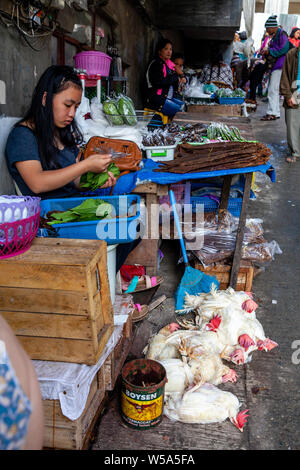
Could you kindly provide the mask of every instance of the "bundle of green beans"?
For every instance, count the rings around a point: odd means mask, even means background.
[[[214,123],[213,121],[207,129],[207,136],[209,140],[214,140],[219,139],[229,141],[239,141],[241,142],[246,140],[241,137],[241,136],[240,132],[238,128],[233,126],[232,127],[228,127],[227,125],[220,123]]]

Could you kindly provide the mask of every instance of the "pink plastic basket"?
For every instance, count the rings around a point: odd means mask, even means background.
[[[94,75],[99,74],[105,77],[109,76],[110,66],[112,58],[104,53],[97,51],[86,51],[78,53],[74,56],[75,68],[77,69],[86,70],[88,75]]]
[[[0,225],[0,259],[8,258],[14,256],[18,255],[23,253],[29,249],[32,241],[35,237],[39,228],[40,210],[35,214],[25,219],[17,221],[11,222],[6,222]]]

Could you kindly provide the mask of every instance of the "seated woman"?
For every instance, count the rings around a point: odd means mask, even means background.
[[[77,108],[80,104],[82,95],[82,86],[80,80],[72,67],[66,66],[52,65],[42,75],[34,91],[30,108],[25,117],[15,125],[8,138],[6,146],[6,159],[9,172],[16,183],[22,195],[38,196],[44,199],[80,196],[79,189],[80,177],[89,171],[96,173],[105,172],[112,160],[109,154],[94,154],[79,162],[79,150],[78,146],[82,141],[82,137],[74,119]],[[130,252],[138,243],[140,239],[130,243],[117,246],[117,272]],[[109,178],[102,188],[113,186],[116,180],[112,173],[108,172]]]
[[[111,156],[95,154],[82,161],[78,161],[79,153],[78,145],[82,142],[82,137],[74,119],[77,108],[81,102],[82,88],[80,80],[72,67],[55,65],[48,68],[42,75],[34,91],[31,105],[25,117],[15,125],[8,138],[6,146],[6,159],[9,172],[23,195],[39,196],[43,199],[48,198],[55,198],[78,195],[79,182],[81,175],[89,171],[97,173],[105,172],[111,161]],[[115,184],[115,179],[111,173],[105,187]]]
[[[185,80],[181,67],[175,64],[170,60],[172,55],[172,44],[170,40],[166,39],[161,39],[157,46],[156,57],[149,65],[146,76],[148,91],[146,101],[146,106],[151,109],[161,112],[165,115],[172,117],[179,111],[180,111],[184,103],[180,100],[175,98],[173,94],[177,93],[179,84],[185,82]]]
[[[229,65],[223,62],[223,56],[221,52],[217,51],[213,51],[211,55],[210,62],[204,66],[201,73],[199,78],[202,83],[212,82],[216,81],[221,82],[233,88],[233,76],[231,68]]]

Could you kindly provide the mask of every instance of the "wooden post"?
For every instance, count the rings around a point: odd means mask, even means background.
[[[230,286],[235,289],[237,281],[240,265],[243,241],[246,221],[248,205],[250,196],[251,185],[253,173],[247,173],[245,177],[245,183],[243,197],[242,206],[240,215],[238,228],[235,248],[231,272],[230,281]]]
[[[228,175],[224,176],[222,189],[221,198],[219,206],[219,213],[222,209],[223,210],[228,208],[228,202],[230,194],[230,191],[232,179],[232,175]]]

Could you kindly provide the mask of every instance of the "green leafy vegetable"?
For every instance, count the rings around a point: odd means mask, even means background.
[[[81,176],[80,181],[80,187],[85,188],[87,188],[91,190],[95,190],[99,188],[105,184],[108,180],[109,177],[108,172],[110,172],[116,177],[120,175],[120,171],[118,167],[113,163],[111,163],[108,167],[107,172],[102,173],[98,173],[88,172]]]
[[[119,112],[122,116],[126,124],[133,126],[137,124],[137,120],[135,111],[132,100],[128,97],[122,95],[118,101],[117,107]]]
[[[98,199],[88,198],[79,205],[75,207],[64,212],[55,212],[53,211],[48,215],[49,219],[55,219],[46,222],[50,225],[59,224],[71,222],[80,222],[85,221],[100,220],[106,217],[111,214],[113,210],[113,206],[105,201]]]
[[[109,116],[109,121],[114,125],[118,125],[116,126],[122,125],[124,124],[123,119],[119,114],[116,103],[113,100],[109,99],[103,103],[103,112],[107,115]]]

